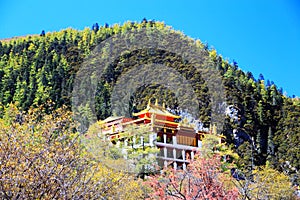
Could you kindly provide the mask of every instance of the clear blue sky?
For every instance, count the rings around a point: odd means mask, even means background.
[[[187,35],[207,43],[216,49],[219,54],[231,61],[235,60],[241,69],[252,72],[256,79],[261,72],[266,79],[270,79],[290,95],[300,96],[300,1],[295,0],[211,0],[179,1],[175,0],[167,1],[162,0],[140,1],[118,1],[112,0],[98,1],[42,0],[29,0],[25,1],[17,0],[0,0],[0,39],[30,34],[39,34],[42,30],[48,31],[57,31],[69,27],[80,29],[91,27],[93,23],[104,24],[122,23],[129,20],[134,21],[140,21],[144,18],[162,21],[178,30],[182,31]]]

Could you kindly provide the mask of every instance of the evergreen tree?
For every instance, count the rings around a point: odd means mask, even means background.
[[[263,74],[260,73],[258,79],[258,81],[260,81],[264,80],[264,78]]]
[[[267,161],[270,161],[268,162],[273,163],[272,161],[274,158],[275,149],[273,140],[274,136],[272,130],[271,126],[270,128],[269,126],[268,133],[268,142],[267,146],[268,144],[267,155]]]
[[[256,139],[256,147],[259,154],[263,153],[262,152],[261,147],[261,130],[258,130],[258,131]]]
[[[6,105],[12,102],[18,102],[20,108],[27,110],[31,106],[37,106],[51,99],[59,107],[64,104],[71,106],[71,93],[76,74],[85,58],[89,56],[94,47],[104,40],[115,34],[124,33],[129,30],[139,30],[143,28],[152,28],[165,34],[170,28],[159,22],[148,22],[145,18],[142,23],[127,22],[121,26],[117,25],[110,26],[106,24],[100,28],[96,22],[91,29],[87,28],[82,31],[70,29],[37,36],[29,36],[23,39],[18,38],[0,43],[0,105]],[[247,132],[250,136],[255,138],[257,149],[259,154],[254,156],[254,164],[264,164],[266,159],[281,170],[287,170],[281,167],[285,161],[289,161],[291,166],[300,171],[300,159],[298,143],[299,137],[299,121],[300,105],[299,101],[283,96],[283,89],[279,88],[271,81],[266,81],[266,86],[262,73],[256,82],[251,72],[244,73],[235,62],[231,64],[218,55],[216,50],[211,50],[199,41],[195,41],[198,47],[204,50],[204,56],[212,60],[212,66],[220,71],[225,89],[226,101],[228,105],[236,105],[240,111],[238,123],[233,123],[227,118],[223,132],[229,142],[233,142],[232,129],[238,128]],[[205,124],[209,124],[211,111],[210,92],[205,81],[192,65],[175,54],[161,50],[152,50],[144,49],[131,52],[127,52],[116,59],[105,73],[97,87],[95,108],[98,119],[103,119],[111,115],[110,96],[118,78],[129,70],[141,65],[151,63],[159,63],[174,69],[190,82],[195,92],[199,106],[199,115]],[[168,91],[163,87],[155,85],[149,85],[149,87],[141,88],[133,95],[130,109],[140,110],[146,106],[147,100],[156,95],[161,96],[170,107],[175,108],[179,104],[176,96],[182,91]],[[249,153],[249,148],[237,149],[242,155]],[[174,77],[164,76],[171,81]],[[186,49],[187,54],[190,49]],[[180,37],[184,36],[179,33]]]
[[[96,24],[93,24],[92,29],[94,32],[98,32],[99,28],[99,27],[98,23],[94,23]]]
[[[42,37],[46,36],[45,35],[45,31],[43,29],[40,35]]]

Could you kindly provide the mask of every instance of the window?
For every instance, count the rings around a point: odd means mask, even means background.
[[[196,146],[196,138],[192,137],[178,135],[177,138],[177,143],[179,144],[191,146]]]

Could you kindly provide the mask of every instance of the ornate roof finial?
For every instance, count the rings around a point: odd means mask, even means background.
[[[217,133],[217,127],[215,123],[213,123],[212,129],[212,133],[216,135]]]
[[[165,110],[165,102],[163,102],[162,106]]]
[[[151,102],[151,98],[149,98],[147,106],[147,108],[150,108]]]
[[[155,99],[155,106],[158,106],[158,99]]]

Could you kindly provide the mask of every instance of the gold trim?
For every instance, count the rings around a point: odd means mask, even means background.
[[[154,105],[148,104],[151,102],[149,101],[146,109],[143,110],[139,112],[135,113],[133,113],[133,116],[139,116],[139,115],[148,113],[153,114],[164,116],[167,116],[175,118],[181,118],[180,116],[172,114],[173,113],[168,112],[165,108],[158,105]],[[155,109],[161,111],[161,113],[155,111]]]
[[[167,121],[163,120],[155,119],[155,122],[161,122],[167,124],[171,124],[178,125],[178,123],[176,122]]]

